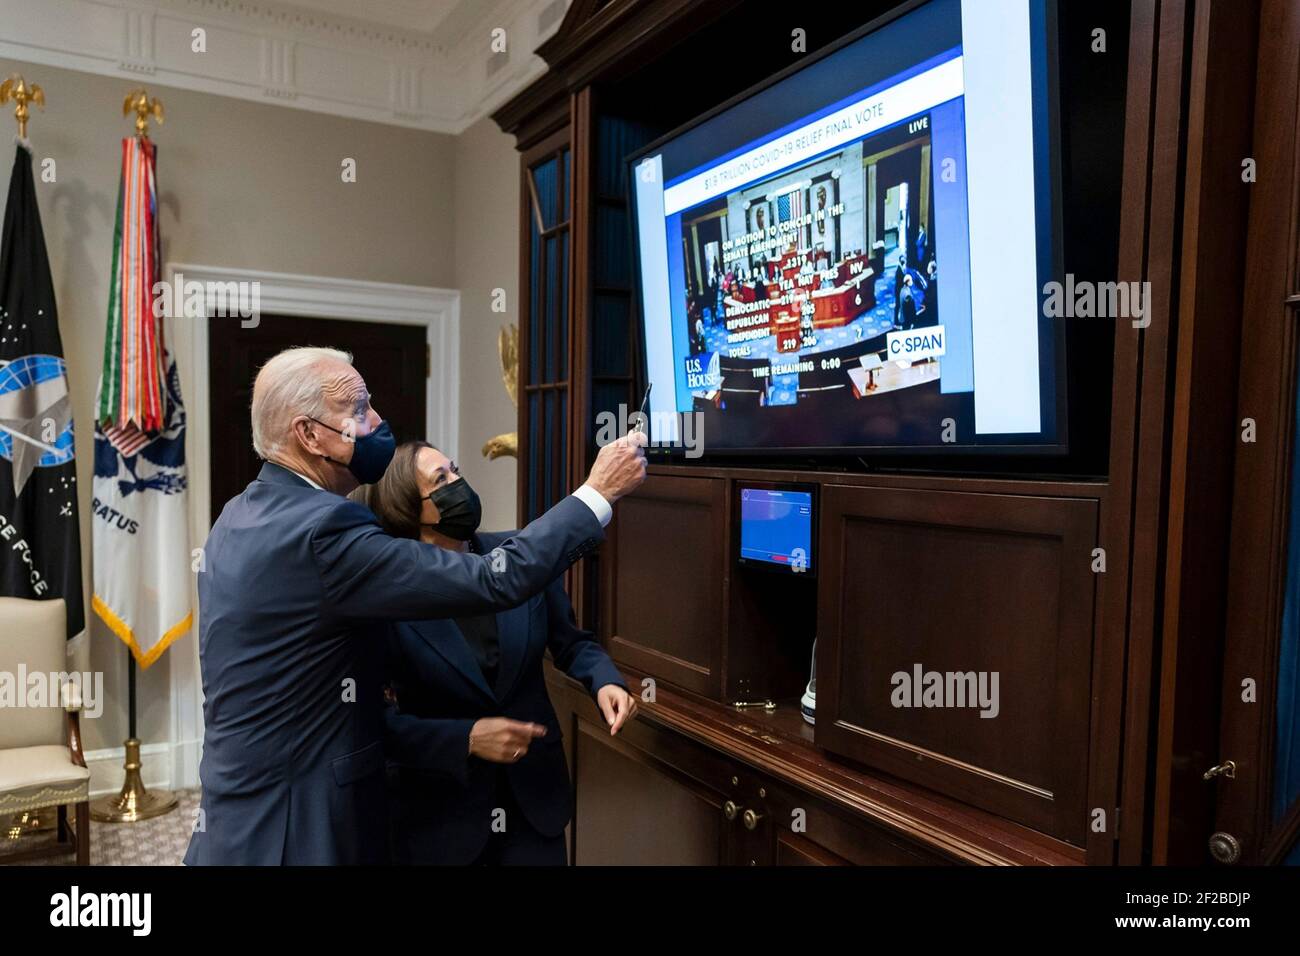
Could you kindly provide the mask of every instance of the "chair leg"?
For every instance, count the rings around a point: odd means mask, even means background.
[[[59,805],[57,809],[57,842],[61,844],[67,844],[70,834],[67,817],[67,809],[66,805]]]
[[[89,801],[84,801],[76,804],[76,852],[77,864],[84,866],[90,864],[90,824]]]

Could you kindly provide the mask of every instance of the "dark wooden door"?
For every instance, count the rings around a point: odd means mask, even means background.
[[[1192,784],[1214,787],[1214,831],[1201,834],[1208,857],[1220,863],[1274,863],[1286,857],[1300,835],[1300,800],[1295,793],[1275,793],[1274,773],[1278,749],[1279,662],[1286,591],[1288,525],[1297,502],[1289,499],[1294,451],[1298,337],[1295,323],[1300,319],[1300,201],[1296,189],[1300,168],[1297,99],[1300,94],[1300,67],[1294,54],[1300,43],[1300,8],[1291,0],[1266,0],[1261,11],[1253,157],[1260,172],[1251,189],[1237,415],[1242,431],[1235,466],[1218,754],[1207,755]],[[1232,761],[1233,768],[1203,781],[1204,772]]]
[[[262,465],[253,451],[249,411],[253,381],[259,368],[271,357],[287,347],[309,345],[327,346],[350,352],[371,393],[373,407],[386,419],[399,442],[426,437],[426,382],[429,362],[423,326],[264,315],[256,328],[243,328],[237,319],[212,318],[209,328],[211,471],[211,519],[215,521],[227,501],[240,493],[256,476]]]

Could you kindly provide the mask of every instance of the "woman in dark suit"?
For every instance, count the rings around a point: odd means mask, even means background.
[[[635,713],[636,705],[615,665],[588,632],[579,629],[559,578],[542,594],[509,611],[454,619],[411,621],[393,625],[388,638],[389,685],[385,744],[394,791],[390,810],[395,863],[509,865],[565,865],[564,829],[572,816],[572,796],[559,723],[547,694],[542,664],[548,649],[556,667],[582,683],[593,696],[613,735]],[[453,463],[427,442],[410,442],[399,447],[382,480],[360,493],[391,535],[418,539],[444,548],[488,554],[511,533],[479,533],[480,501]]]

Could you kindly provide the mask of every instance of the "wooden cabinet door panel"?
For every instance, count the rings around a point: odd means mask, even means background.
[[[1085,797],[1094,580],[1091,565],[1098,511],[1094,500],[931,491],[829,486],[823,491],[822,564],[818,610],[818,745],[1065,839],[1082,842],[1085,831]]]
[[[574,863],[581,865],[674,865],[717,866],[731,861],[730,830],[722,812],[722,795],[661,764],[644,751],[610,737],[606,729],[579,718],[575,755],[576,804],[574,842]]]
[[[702,478],[668,478],[651,476],[636,493],[620,501],[610,564],[612,599],[609,651],[615,660],[684,688],[717,699],[722,694],[722,658],[725,598],[726,536],[725,480]]]

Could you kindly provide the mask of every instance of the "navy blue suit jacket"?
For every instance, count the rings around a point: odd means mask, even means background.
[[[386,744],[394,786],[393,816],[394,860],[402,863],[459,865],[474,861],[491,834],[498,776],[503,770],[515,800],[534,829],[545,836],[558,836],[572,817],[572,796],[560,727],[546,689],[542,660],[548,648],[556,667],[580,681],[592,695],[608,683],[627,688],[615,665],[589,632],[579,629],[560,578],[523,605],[497,614],[499,661],[495,687],[490,687],[468,642],[452,620],[405,621],[391,627],[388,658],[390,681],[398,703],[388,708]],[[476,719],[502,717],[544,725],[547,731],[516,764],[503,765],[468,756],[468,736]],[[476,546],[485,553],[509,538],[509,533],[479,534]]]
[[[489,555],[461,554],[386,534],[367,507],[313,487],[288,470],[267,462],[255,482],[225,506],[205,545],[204,568],[198,576],[200,657],[204,695],[205,734],[200,770],[202,811],[184,861],[188,864],[321,864],[385,862],[388,847],[383,739],[383,657],[387,622],[487,612],[518,606],[544,590],[567,566],[596,547],[604,532],[588,505],[570,496]]]

